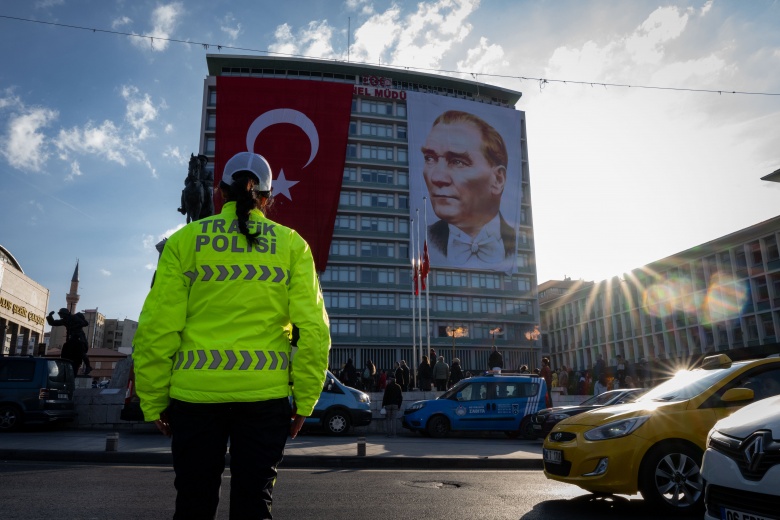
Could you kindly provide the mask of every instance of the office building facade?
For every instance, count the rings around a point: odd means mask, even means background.
[[[546,281],[539,286],[544,351],[549,354],[555,367],[565,366],[577,370],[590,370],[600,353],[608,365],[615,365],[617,354],[632,363],[657,359],[682,365],[694,362],[704,355],[723,352],[735,358],[756,357],[780,352],[780,248],[780,217],[776,217],[633,270],[621,276],[596,283],[579,281]]]
[[[204,82],[200,152],[209,159],[208,167],[220,177],[220,147],[228,131],[247,141],[238,143],[235,151],[261,151],[263,138],[251,144],[269,123],[263,121],[264,107],[251,124],[240,122],[241,104],[233,113],[224,108],[236,104],[232,88],[242,89],[250,100],[271,97],[270,88],[289,90],[335,84],[348,87],[348,114],[345,120],[346,148],[337,173],[341,184],[327,252],[327,267],[318,270],[331,325],[332,347],[330,365],[338,369],[350,357],[359,369],[369,359],[385,371],[402,358],[411,366],[432,348],[449,363],[458,356],[465,371],[487,370],[487,358],[494,343],[504,355],[506,368],[539,365],[541,347],[537,298],[533,225],[525,114],[514,109],[521,93],[476,82],[385,67],[305,59],[218,55],[207,55],[208,75]],[[447,265],[431,255],[426,289],[414,296],[414,277],[409,257],[422,258],[425,241],[433,249],[432,237],[427,236],[426,227],[436,220],[422,178],[422,144],[436,114],[447,109],[475,113],[495,127],[505,140],[510,166],[505,169],[506,186],[501,203],[501,225],[514,225],[512,238],[504,240],[508,261],[499,269]],[[291,195],[275,188],[275,204],[286,204]],[[312,130],[305,130],[312,144],[299,151],[305,158],[319,141],[312,138]],[[281,167],[289,182],[293,178],[288,167]],[[306,114],[317,124],[315,115]]]

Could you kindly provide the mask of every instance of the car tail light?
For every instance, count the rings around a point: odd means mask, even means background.
[[[39,400],[48,400],[50,395],[50,390],[46,388],[41,388],[39,391]]]
[[[126,391],[125,400],[125,404],[129,404],[133,395],[133,388],[134,384],[132,380],[133,379],[129,379]]]

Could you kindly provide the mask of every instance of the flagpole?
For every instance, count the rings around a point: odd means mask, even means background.
[[[430,284],[426,282],[426,320],[427,342],[427,352],[430,352],[430,313],[429,288]],[[425,253],[426,257],[424,261],[428,262],[427,253],[427,238],[428,234],[427,215],[427,197],[424,197],[424,222],[425,238],[424,242],[425,248]],[[426,272],[426,278],[430,270],[428,267],[428,272]],[[434,363],[434,360],[430,360],[431,363]]]
[[[422,360],[422,291],[419,291],[417,298],[417,315],[420,321],[418,322],[420,326],[417,330],[417,332],[420,336],[419,350],[415,353],[417,366],[419,367]],[[420,207],[415,210],[415,217],[417,220],[417,255],[415,258],[419,259],[421,250],[420,243]],[[422,275],[422,261],[420,261],[420,286],[425,285]]]
[[[414,219],[410,219],[410,248],[409,255],[411,260],[412,272],[412,295],[411,299],[412,305],[412,341],[413,343],[412,348],[413,356],[416,357],[416,334],[415,319],[416,321],[415,312],[415,290],[417,286],[417,274],[415,265],[414,246]]]

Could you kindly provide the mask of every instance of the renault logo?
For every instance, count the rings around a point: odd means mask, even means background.
[[[757,471],[763,458],[764,454],[765,445],[767,441],[771,442],[771,434],[768,432],[756,432],[745,442],[743,449],[743,454],[749,470],[753,472]]]

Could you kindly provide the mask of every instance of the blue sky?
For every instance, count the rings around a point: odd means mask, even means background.
[[[325,1],[258,2],[254,0],[165,2],[138,0],[40,0],[0,4],[0,45],[4,51],[0,77],[0,243],[14,255],[28,275],[50,290],[50,310],[63,306],[75,263],[80,260],[80,309],[96,308],[107,317],[137,319],[156,263],[155,243],[185,222],[176,211],[190,153],[197,152],[207,53],[255,54],[226,46],[339,60],[354,61],[439,70],[524,92],[517,108],[526,111],[539,282],[564,276],[599,281],[778,215],[780,185],[759,180],[780,166],[780,96],[742,95],[599,86],[604,83],[780,94],[780,3],[776,1],[587,1],[445,0],[421,2]],[[156,39],[117,35],[103,31],[152,36]],[[545,83],[519,77],[569,80]],[[165,38],[212,45],[169,42]],[[91,28],[96,32],[50,24]]]

